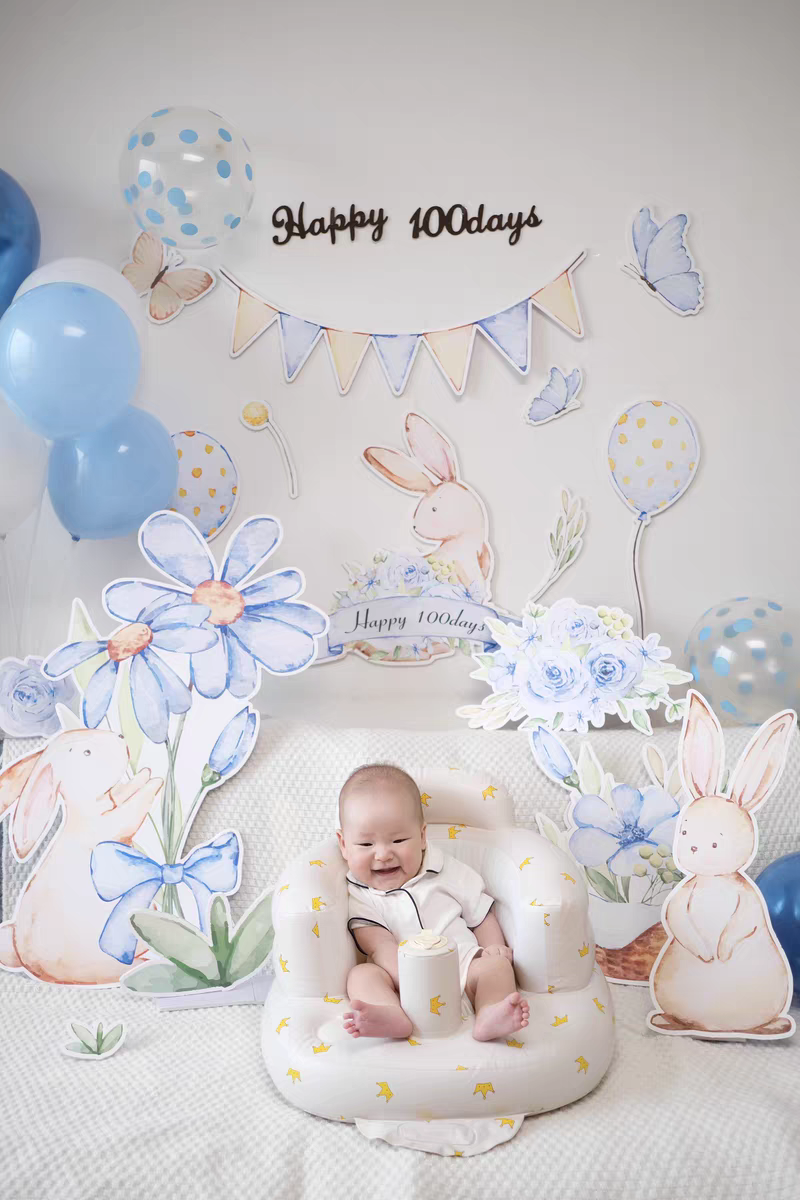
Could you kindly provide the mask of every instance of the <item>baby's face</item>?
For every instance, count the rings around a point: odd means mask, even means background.
[[[420,823],[418,805],[414,804],[405,790],[389,783],[383,782],[362,787],[349,795],[345,803],[342,832],[337,833],[341,851],[351,873],[358,881],[376,889],[388,891],[399,887],[419,873],[426,844],[425,826]]]

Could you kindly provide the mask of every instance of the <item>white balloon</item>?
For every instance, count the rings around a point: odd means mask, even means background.
[[[0,392],[0,538],[19,526],[37,505],[43,493],[48,455],[45,440],[28,428],[9,407],[2,392]]]
[[[122,308],[133,325],[141,343],[143,339],[145,326],[145,304],[137,295],[135,290],[121,272],[100,261],[78,257],[59,259],[40,267],[28,276],[17,291],[14,300],[38,286],[54,283],[74,283],[90,287],[105,294]]]

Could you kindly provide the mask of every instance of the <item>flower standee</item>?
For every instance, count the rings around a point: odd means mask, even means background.
[[[689,682],[692,677],[669,662],[670,650],[659,645],[659,634],[651,634],[642,640],[632,632],[633,619],[618,608],[581,606],[571,599],[562,599],[548,608],[531,601],[523,609],[521,625],[491,618],[487,623],[497,642],[497,650],[472,656],[479,665],[472,677],[489,683],[492,692],[478,705],[462,706],[456,714],[468,719],[471,728],[498,729],[510,721],[520,721],[520,729],[545,728],[586,733],[590,725],[599,729],[611,713],[648,735],[653,732],[648,712],[663,706],[668,722],[682,719],[684,702],[669,695],[669,685]]]
[[[47,886],[22,889],[14,920],[4,923],[0,966],[19,967],[48,982],[108,986],[151,961],[135,919],[172,918],[178,923],[164,943],[156,927],[150,950],[187,946],[185,931],[195,929],[199,947],[209,933],[222,968],[192,978],[223,988],[242,981],[262,965],[272,939],[268,904],[257,903],[257,915],[238,926],[236,947],[223,931],[230,925],[226,898],[239,887],[242,853],[240,834],[230,829],[186,853],[187,840],[203,798],[242,768],[255,746],[260,716],[247,702],[258,689],[262,669],[277,676],[305,670],[317,655],[317,639],[327,630],[327,616],[298,599],[305,585],[301,572],[292,569],[257,575],[282,538],[280,524],[270,516],[247,519],[232,535],[219,568],[198,531],[178,513],[160,512],[149,517],[138,534],[142,554],[162,579],[117,579],[102,592],[105,612],[122,623],[105,638],[96,631],[81,601],[74,601],[69,640],[49,655],[28,708],[51,723],[56,700],[68,698],[71,675],[80,691],[83,726],[62,706],[58,710],[64,730],[54,731],[50,745],[0,774],[0,812],[12,814],[13,830],[24,827],[36,788],[40,831],[34,839],[16,838],[21,862],[32,855],[63,803],[67,815],[53,847],[34,867],[33,875],[47,875]],[[176,976],[160,971],[165,990],[185,990],[185,980]],[[0,679],[13,670],[19,692],[19,662],[0,664]],[[173,957],[191,973],[193,957]],[[56,964],[42,976],[41,962]],[[77,839],[69,830],[90,831]]]

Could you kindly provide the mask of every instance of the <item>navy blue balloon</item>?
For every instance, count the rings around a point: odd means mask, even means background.
[[[786,955],[793,974],[795,991],[800,993],[800,851],[783,857],[770,864],[760,875],[756,881],[765,899],[775,933]]]
[[[122,308],[107,295],[91,287],[70,283],[47,283],[33,288],[16,299],[0,320],[0,386],[13,410],[35,432],[52,439],[75,437],[100,428],[122,413],[135,395],[140,369],[140,349],[136,331]]]
[[[9,307],[17,290],[23,281],[37,266],[40,249],[40,231],[38,219],[32,203],[26,192],[9,174],[0,169],[0,316]]]
[[[138,408],[128,407],[120,417],[102,429],[76,438],[57,441],[51,449],[48,472],[48,489],[54,509],[61,523],[75,538],[106,539],[134,533],[148,516],[171,505],[177,487],[178,459],[170,434],[157,418]]]

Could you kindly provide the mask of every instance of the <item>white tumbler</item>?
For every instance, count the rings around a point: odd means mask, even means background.
[[[415,1032],[426,1037],[437,1037],[450,1035],[460,1028],[461,1012],[461,997],[459,959],[456,947],[445,937],[430,930],[424,930],[398,946],[398,968],[400,1001],[403,1009],[412,1021]]]

